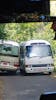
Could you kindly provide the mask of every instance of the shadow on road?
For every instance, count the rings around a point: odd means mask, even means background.
[[[4,71],[6,72],[0,72],[0,76],[16,76],[20,75],[20,72],[15,73],[11,73]]]
[[[6,72],[0,72],[0,76],[43,76],[47,75],[48,77],[48,74],[44,73],[46,74],[42,73],[36,73],[24,74],[24,75],[19,72],[15,73],[9,73],[5,71]],[[54,74],[53,72],[51,75]],[[49,76],[50,76],[50,75],[49,74]]]

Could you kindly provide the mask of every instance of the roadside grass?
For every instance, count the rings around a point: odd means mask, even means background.
[[[3,100],[3,91],[4,87],[3,82],[0,78],[0,100]]]
[[[54,58],[54,72],[56,72],[56,55]]]

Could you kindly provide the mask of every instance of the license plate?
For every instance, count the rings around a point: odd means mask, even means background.
[[[7,62],[1,62],[1,64],[0,62],[1,66],[9,66],[9,63]]]

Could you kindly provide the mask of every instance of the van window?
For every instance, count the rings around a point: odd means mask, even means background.
[[[26,49],[26,55],[30,57],[39,56],[39,57],[46,56],[51,56],[52,54],[52,53],[51,49],[49,45],[41,45],[35,46],[37,45],[33,46],[34,45],[30,46],[27,46]]]
[[[13,46],[9,44],[0,44],[0,54],[8,55],[13,56],[18,56],[18,47],[17,46]]]

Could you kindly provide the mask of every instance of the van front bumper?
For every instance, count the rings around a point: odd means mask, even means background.
[[[29,67],[27,68],[25,68],[25,72],[28,73],[35,73],[48,72],[53,72],[54,71],[54,67],[30,67],[32,68]]]

